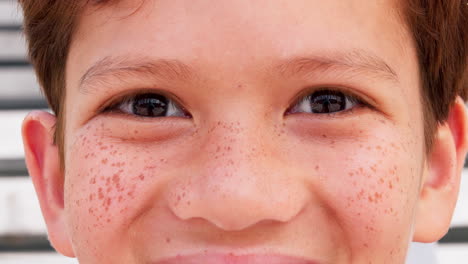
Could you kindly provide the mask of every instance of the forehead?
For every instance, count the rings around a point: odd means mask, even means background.
[[[74,65],[88,65],[108,56],[132,55],[141,54],[204,62],[208,59],[214,70],[222,66],[233,66],[233,60],[238,68],[244,69],[250,65],[257,67],[252,61],[264,61],[270,58],[285,58],[298,54],[315,54],[323,52],[364,49],[383,58],[390,66],[399,64],[407,55],[411,43],[392,1],[366,1],[362,0],[332,1],[299,0],[295,1],[205,1],[188,4],[184,1],[120,1],[97,7],[89,6],[82,16],[71,48],[70,59]],[[84,74],[85,68],[73,70]]]

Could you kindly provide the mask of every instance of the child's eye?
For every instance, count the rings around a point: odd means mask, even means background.
[[[343,92],[332,90],[320,90],[308,95],[304,97],[291,108],[288,112],[291,113],[298,113],[305,112],[303,113],[324,114],[330,114],[339,112],[349,110],[353,108],[358,105],[363,104],[360,100],[353,96],[344,94]]]
[[[176,103],[172,100],[162,95],[153,93],[144,93],[127,97],[120,101],[111,105],[111,106],[105,108],[104,112],[121,112],[127,114],[134,115],[142,117],[167,117],[172,116],[183,117],[187,117],[188,114]]]

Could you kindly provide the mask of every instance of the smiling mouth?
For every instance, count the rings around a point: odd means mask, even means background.
[[[257,255],[253,254],[249,255],[241,255],[237,256],[233,254],[197,254],[195,255],[179,256],[173,257],[159,261],[153,264],[319,264],[318,262],[294,257],[278,255]]]

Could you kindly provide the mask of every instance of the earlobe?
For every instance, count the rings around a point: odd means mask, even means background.
[[[56,118],[51,114],[41,111],[30,112],[23,122],[22,129],[22,134],[25,152],[25,158],[29,173],[33,182],[47,227],[49,238],[54,248],[62,254],[70,257],[74,256],[72,248],[67,232],[64,212],[63,181],[63,174],[60,167],[60,160],[58,148],[53,141]]]
[[[422,184],[417,210],[414,230],[413,241],[420,242],[433,242],[438,240],[444,236],[448,230],[457,199],[464,161],[467,151],[467,141],[468,125],[467,112],[463,101],[459,96],[451,109],[447,121],[439,125],[434,140],[433,147],[427,158],[427,162]]]

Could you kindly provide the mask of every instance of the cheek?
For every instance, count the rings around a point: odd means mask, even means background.
[[[413,132],[381,120],[370,118],[369,124],[361,122],[354,124],[347,123],[339,128],[327,125],[309,128],[290,155],[295,157],[298,166],[309,172],[308,177],[313,193],[328,211],[331,219],[337,222],[341,233],[345,238],[341,241],[347,241],[351,251],[356,252],[361,256],[378,256],[396,263],[398,259],[403,259],[410,239],[414,211],[418,194],[419,181],[422,173],[422,142]]]
[[[164,178],[161,174],[169,159],[163,154],[157,156],[153,153],[161,153],[143,145],[131,144],[101,136],[100,131],[94,131],[90,128],[77,135],[76,139],[67,152],[74,154],[66,161],[65,204],[68,215],[69,228],[72,233],[73,244],[77,247],[90,247],[87,241],[92,241],[92,248],[109,248],[110,242],[114,239],[121,241],[121,248],[130,248],[128,239],[123,239],[127,234],[127,228],[141,209],[144,200],[150,199],[144,194],[157,193],[154,189],[160,187],[160,181]]]
[[[413,220],[413,213],[418,191],[419,178],[421,173],[420,162],[407,151],[410,146],[391,137],[370,137],[366,141],[342,144],[331,149],[326,162],[326,170],[322,170],[319,174],[324,186],[322,194],[331,210],[335,212],[338,222],[344,223],[344,233],[354,241],[353,246],[359,250],[371,250],[375,252],[381,249],[394,249],[389,254],[401,255],[408,243],[411,232],[410,228]],[[334,161],[335,166],[329,161]]]

